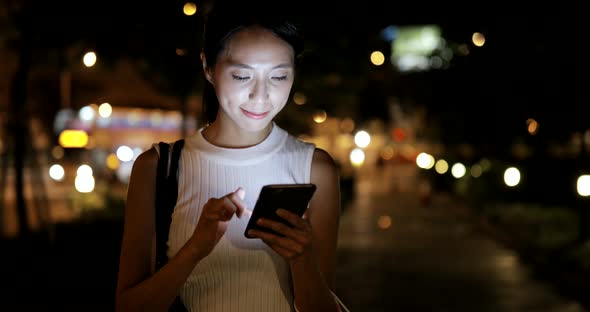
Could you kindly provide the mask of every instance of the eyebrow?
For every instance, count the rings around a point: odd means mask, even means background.
[[[253,67],[249,65],[241,63],[235,63],[230,61],[229,64],[230,67],[235,67],[249,69],[253,69]],[[282,63],[280,64],[275,66],[274,65],[272,69],[285,68],[292,68],[293,66],[292,64],[286,63]]]

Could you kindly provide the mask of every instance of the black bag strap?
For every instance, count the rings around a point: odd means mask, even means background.
[[[156,204],[155,208],[156,226],[156,265],[155,269],[158,270],[167,262],[167,244],[172,214],[177,200],[178,190],[178,185],[177,176],[179,160],[184,143],[184,139],[180,139],[173,143],[171,157],[170,154],[170,144],[159,141],[160,155],[158,163],[156,189]]]
[[[181,152],[184,145],[184,139],[179,139],[172,144],[172,151],[170,156],[170,143],[158,142],[160,152],[157,167],[155,218],[156,244],[155,271],[159,270],[168,261],[167,252],[167,244],[172,215],[178,196],[178,168]],[[179,296],[177,296],[168,311],[172,312],[180,311],[184,312],[187,311]]]
[[[160,141],[159,146],[159,156],[157,168],[156,193],[155,196],[155,212],[156,252],[155,271],[157,271],[163,266],[167,259],[161,256],[166,256],[166,246],[167,242],[163,236],[167,236],[165,233],[165,227],[164,222],[159,222],[162,217],[163,206],[166,205],[168,169],[169,157],[169,144]]]

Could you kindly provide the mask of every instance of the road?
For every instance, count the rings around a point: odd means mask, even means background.
[[[354,200],[345,207],[341,220],[337,277],[337,293],[351,311],[480,311],[566,311],[570,312],[586,311],[580,303],[563,296],[551,285],[535,278],[530,268],[520,260],[515,252],[503,246],[473,223],[473,217],[452,197],[435,195],[429,205],[425,205],[420,196],[420,182],[416,177],[416,167],[411,165],[402,165],[379,170],[362,172],[359,176]]]

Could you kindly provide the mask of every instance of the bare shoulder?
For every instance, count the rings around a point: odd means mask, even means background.
[[[153,231],[153,216],[152,212],[155,211],[154,205],[155,201],[157,162],[159,157],[157,152],[153,147],[145,151],[138,156],[133,165],[131,175],[129,181],[126,202],[125,221],[126,235],[130,235],[136,240],[150,239]]]
[[[134,163],[134,167],[138,169],[147,169],[151,168],[155,169],[155,167],[157,164],[159,157],[158,153],[155,149],[154,147],[151,148],[141,153],[137,158]]]
[[[312,161],[312,165],[316,170],[327,171],[337,171],[338,167],[335,161],[331,155],[323,149],[316,147],[314,152]]]
[[[313,242],[314,250],[317,245],[319,263],[322,274],[331,287],[334,288],[334,274],[336,258],[336,250],[338,235],[339,222],[341,210],[340,203],[340,194],[338,166],[337,163],[327,151],[316,147],[313,157],[312,164],[311,181],[317,186],[317,190],[312,199],[308,212],[308,216],[312,227]]]
[[[157,164],[159,157],[158,152],[152,147],[139,155],[134,162],[133,165],[129,182],[129,187],[132,188],[137,185],[148,186],[155,183],[155,179],[157,170]]]
[[[316,147],[313,155],[312,164],[312,180],[319,181],[327,181],[339,178],[338,177],[338,166],[334,159],[328,152],[323,149]]]
[[[125,212],[123,238],[121,248],[120,265],[117,289],[118,296],[124,290],[136,285],[150,273],[153,253],[152,244],[155,231],[155,197],[157,164],[159,157],[157,151],[152,147],[139,155],[134,161],[128,187]]]

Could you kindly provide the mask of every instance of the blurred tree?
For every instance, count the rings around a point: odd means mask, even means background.
[[[9,151],[12,148],[12,158],[14,166],[15,178],[15,182],[14,186],[19,230],[22,235],[27,235],[29,232],[26,204],[24,196],[24,179],[23,170],[25,162],[26,147],[30,138],[26,115],[27,85],[28,75],[30,70],[32,53],[32,35],[25,7],[16,2],[7,2],[3,9],[13,14],[12,24],[8,23],[1,25],[6,28],[11,36],[4,39],[13,43],[18,55],[18,63],[10,84],[10,103],[8,111],[10,115],[6,137],[13,137],[12,142],[8,142]],[[8,170],[3,170],[2,175],[3,175],[2,182],[3,182]]]
[[[35,1],[8,1],[0,2],[0,42],[3,48],[18,56],[18,63],[10,84],[9,123],[7,131],[1,132],[12,138],[6,149],[10,152],[15,174],[15,190],[19,232],[22,236],[30,233],[24,189],[23,170],[28,160],[35,161],[36,157],[31,157],[32,148],[29,124],[32,113],[42,117],[47,131],[52,128],[53,118],[60,107],[70,107],[71,69],[75,62],[79,62],[83,52],[92,48],[100,57],[101,66],[108,69],[122,59],[130,60],[142,77],[158,92],[178,97],[182,104],[180,108],[186,118],[188,96],[199,88],[199,79],[202,75],[199,56],[203,14],[208,7],[207,1],[197,9],[197,14],[189,17],[182,12],[185,2],[173,1],[157,4],[133,1],[123,2],[111,0],[85,2],[82,8],[71,7],[73,3],[66,1],[39,2]],[[60,74],[50,83],[60,90],[61,99],[57,101],[45,100],[51,104],[49,109],[43,105],[31,107],[31,74],[37,68]],[[2,169],[0,183],[4,183],[7,169]],[[41,172],[38,163],[34,171]],[[183,129],[187,126],[185,121]]]

